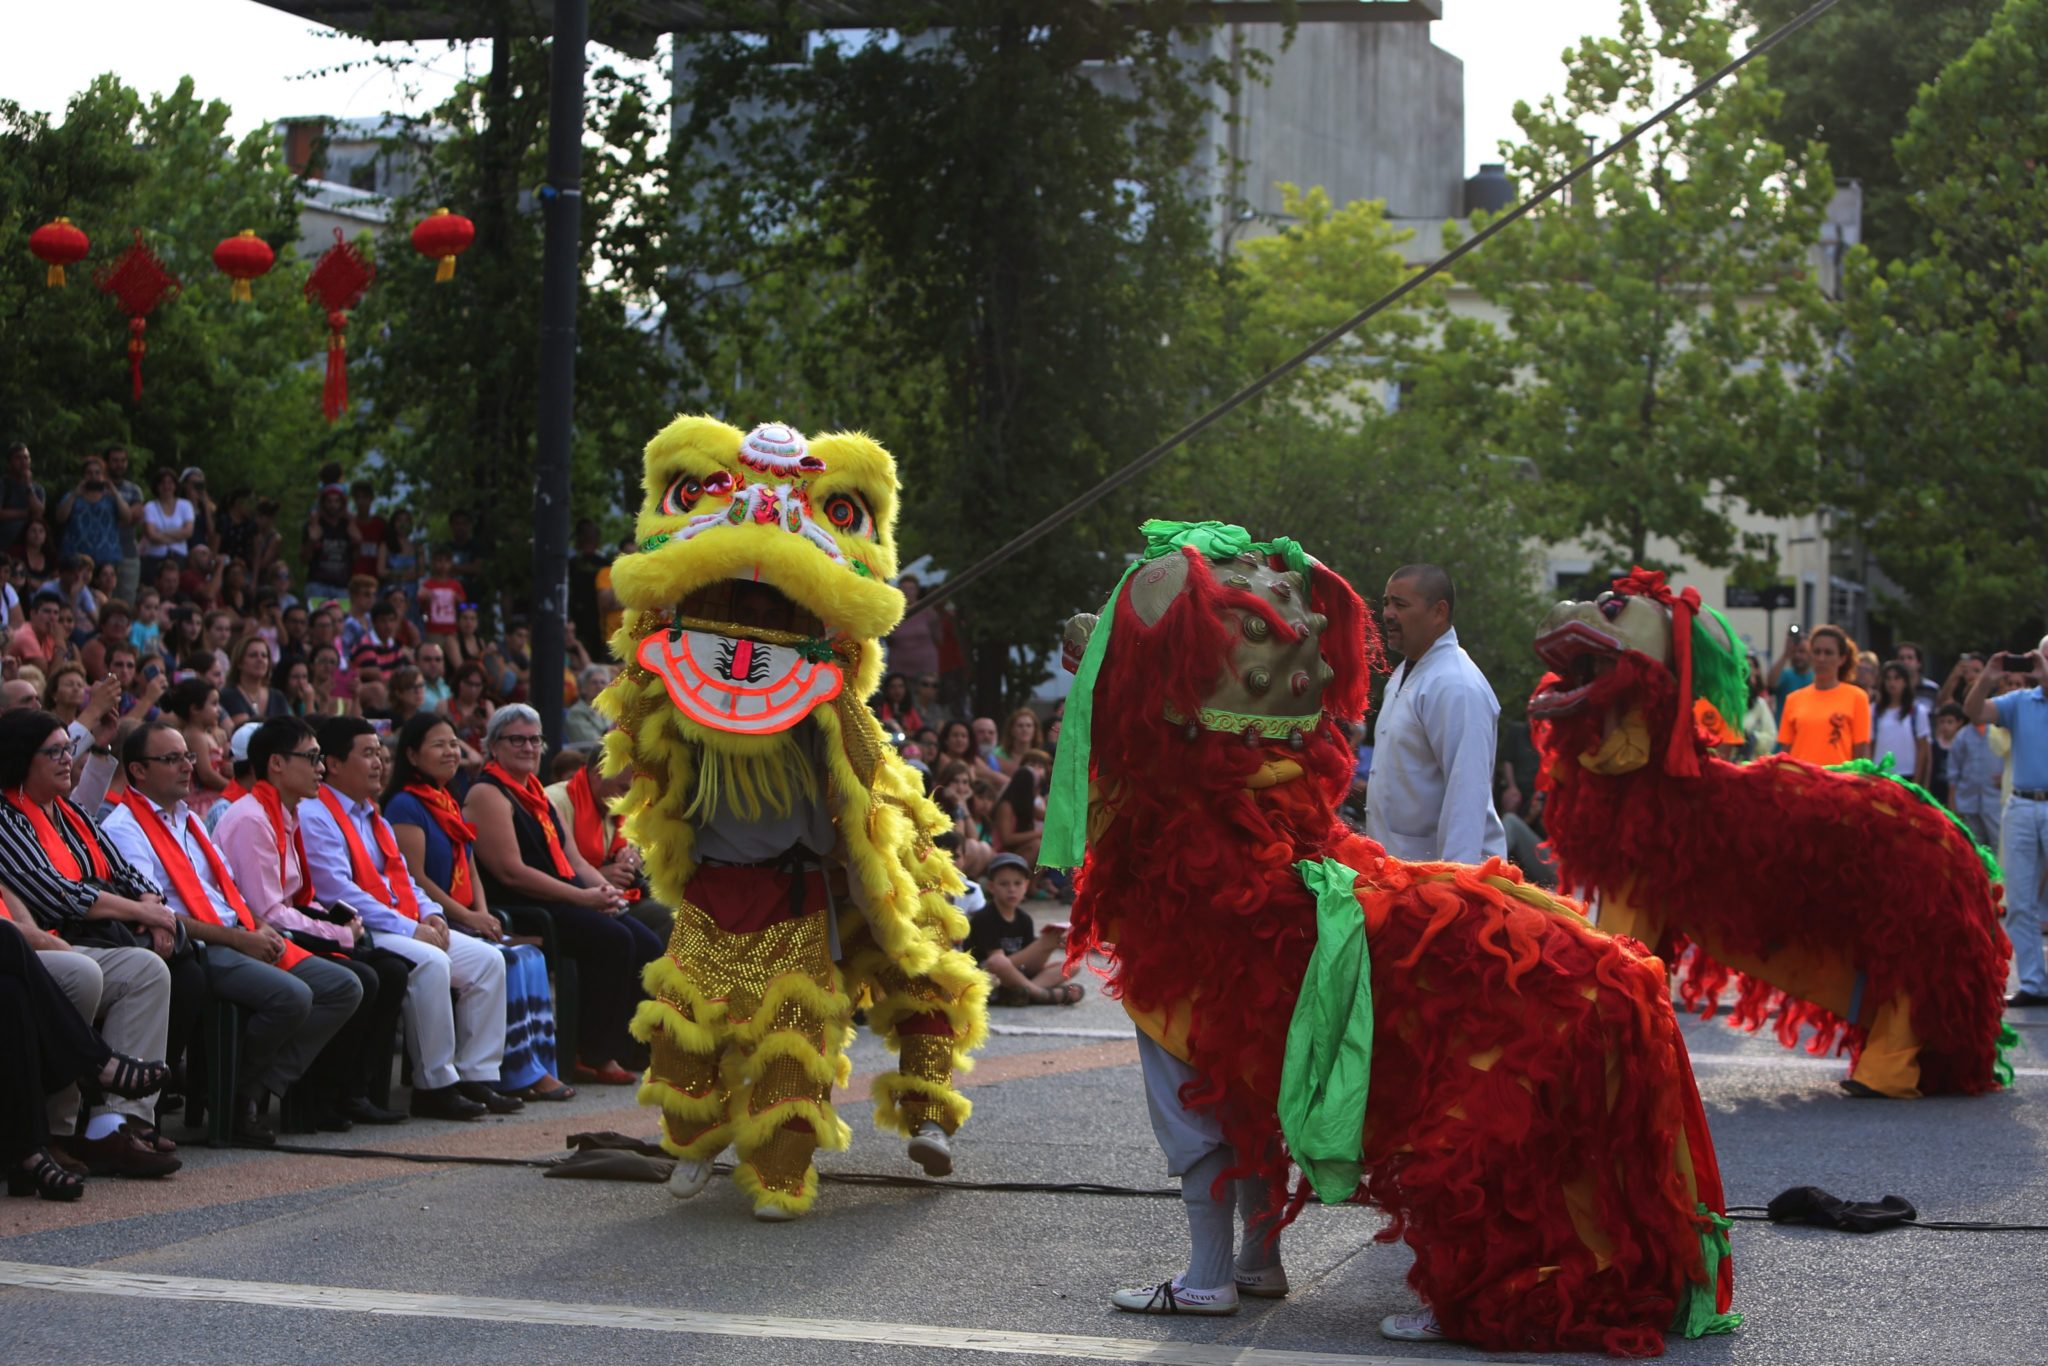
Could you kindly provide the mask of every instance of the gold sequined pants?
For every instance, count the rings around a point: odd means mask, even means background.
[[[741,1159],[734,1179],[755,1200],[801,1213],[815,1195],[814,1150],[845,1148],[849,1135],[830,1104],[831,1086],[845,1077],[844,1051],[851,1008],[830,955],[826,913],[818,910],[749,934],[725,931],[702,909],[686,901],[678,907],[665,968],[655,972],[657,1023],[651,1033],[651,1064],[645,1098],[660,1100],[667,1149],[681,1157],[706,1161],[731,1145]]]

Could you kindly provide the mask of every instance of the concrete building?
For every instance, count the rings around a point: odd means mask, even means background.
[[[303,177],[298,248],[301,255],[310,261],[333,244],[335,229],[350,241],[362,232],[377,232],[387,223],[389,198],[410,192],[416,182],[417,167],[414,158],[386,144],[393,138],[438,138],[447,134],[387,115],[366,119],[305,116],[280,119],[272,127],[290,170]]]

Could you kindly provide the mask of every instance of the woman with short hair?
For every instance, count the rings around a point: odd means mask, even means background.
[[[546,963],[538,947],[509,944],[477,874],[474,854],[475,828],[467,822],[449,784],[461,767],[463,747],[446,719],[427,712],[411,716],[398,736],[383,805],[400,850],[414,877],[441,909],[453,929],[497,946],[506,961],[507,999],[504,1055],[495,1089],[528,1101],[567,1101],[577,1093],[556,1077],[555,1026]]]
[[[618,1085],[632,1084],[646,1059],[646,1048],[631,1037],[628,1025],[642,996],[641,972],[665,947],[654,931],[627,915],[624,895],[588,864],[562,825],[540,781],[545,749],[538,713],[523,703],[510,703],[492,713],[483,737],[484,771],[465,799],[464,814],[477,831],[475,848],[484,886],[494,904],[534,906],[549,913],[562,953],[578,962],[580,983],[576,1080]]]

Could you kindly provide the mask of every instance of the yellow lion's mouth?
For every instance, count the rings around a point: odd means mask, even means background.
[[[769,582],[758,580],[727,579],[704,586],[687,595],[677,606],[680,616],[724,623],[747,630],[821,638],[825,633],[821,619]]]

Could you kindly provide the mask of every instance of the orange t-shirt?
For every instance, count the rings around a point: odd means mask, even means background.
[[[1840,684],[1826,691],[1811,685],[1792,692],[1786,699],[1780,719],[1779,740],[1793,758],[1823,766],[1847,762],[1855,757],[1854,747],[1871,739],[1871,710],[1867,695],[1854,684]]]

